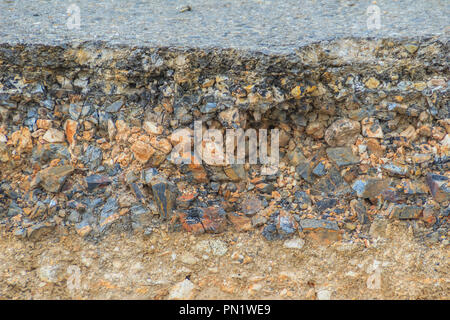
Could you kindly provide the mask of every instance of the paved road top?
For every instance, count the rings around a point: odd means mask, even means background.
[[[450,0],[379,0],[375,3],[380,9],[381,29],[369,30],[367,26],[367,7],[376,1],[356,0],[160,0],[76,0],[71,1],[57,0],[0,0],[0,43],[31,43],[54,44],[93,40],[103,40],[113,44],[123,44],[157,46],[238,48],[269,52],[287,53],[308,43],[342,37],[411,37],[435,35],[448,36],[450,29]],[[70,4],[76,4],[80,9],[80,28],[70,30],[67,26],[67,10]],[[180,10],[187,5],[191,7],[190,11]]]

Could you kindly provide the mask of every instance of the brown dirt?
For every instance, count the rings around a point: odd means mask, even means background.
[[[188,277],[194,285],[194,290],[185,298],[204,299],[314,299],[318,298],[345,299],[449,299],[450,288],[448,244],[425,244],[414,237],[412,229],[405,223],[396,221],[389,224],[383,232],[383,237],[366,244],[341,241],[328,244],[321,244],[307,237],[303,249],[289,249],[284,247],[282,241],[267,242],[258,233],[236,233],[231,231],[218,235],[202,235],[196,236],[186,233],[157,230],[149,236],[114,233],[95,243],[84,240],[78,236],[66,234],[59,230],[36,241],[20,240],[3,234],[0,240],[0,299],[166,299],[174,286]],[[226,244],[226,253],[208,250],[216,243]]]

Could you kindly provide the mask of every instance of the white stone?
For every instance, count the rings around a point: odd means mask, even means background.
[[[145,121],[143,124],[143,128],[147,133],[151,134],[158,135],[162,134],[163,130],[163,127],[158,125],[155,123],[149,121]]]
[[[284,242],[284,246],[285,248],[294,249],[302,249],[305,243],[305,242],[303,239],[299,238],[294,238],[292,239],[287,240]]]
[[[199,260],[194,256],[191,254],[187,252],[183,254],[180,257],[181,262],[189,265],[193,265],[197,264]]]
[[[191,299],[193,295],[194,287],[194,285],[190,280],[186,279],[185,280],[177,284],[170,290],[168,299],[175,300],[184,300]]]
[[[222,256],[226,254],[228,250],[227,245],[224,241],[220,240],[202,240],[204,241],[200,241],[196,246],[196,249],[203,252],[210,253],[216,256]]]
[[[46,266],[42,266],[39,270],[39,276],[41,280],[50,283],[55,283],[59,281],[61,277],[61,269],[59,265],[44,265]]]
[[[43,137],[43,138],[46,142],[53,143],[61,143],[65,141],[65,136],[64,132],[53,128],[51,128],[47,130]]]
[[[317,299],[320,300],[330,300],[331,298],[331,292],[328,290],[319,290],[317,293]]]
[[[450,135],[448,134],[446,134],[446,135],[442,141],[441,140],[441,145],[445,147],[450,147]]]

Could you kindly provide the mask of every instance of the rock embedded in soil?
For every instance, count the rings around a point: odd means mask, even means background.
[[[283,245],[284,245],[285,248],[292,249],[302,249],[305,243],[306,242],[302,239],[298,238],[294,238],[292,239],[286,240]]]
[[[359,161],[359,157],[355,155],[350,147],[338,147],[334,148],[327,148],[326,150],[328,157],[338,165],[338,167],[342,167],[350,165],[358,164],[360,160]]]
[[[170,300],[188,300],[193,298],[195,285],[194,287],[194,285],[190,280],[186,279],[183,281],[178,283],[174,286],[171,289],[169,293],[168,298]]]
[[[176,186],[165,178],[160,176],[153,178],[150,182],[151,187],[154,198],[161,216],[164,220],[170,218],[172,214],[175,207],[177,195],[178,191]]]
[[[414,55],[406,49],[411,40],[350,38],[325,41],[300,47],[291,55],[234,49],[173,48],[116,46],[110,43],[87,43],[59,45],[0,45],[0,77],[3,84],[0,94],[0,163],[2,175],[0,186],[0,210],[3,224],[20,236],[36,227],[34,234],[38,236],[43,223],[71,230],[88,239],[99,239],[110,232],[129,231],[150,235],[159,229],[194,233],[253,232],[268,240],[291,239],[304,232],[310,240],[337,241],[341,238],[354,242],[371,241],[370,229],[376,215],[387,215],[391,209],[396,213],[390,218],[399,223],[408,223],[411,218],[424,225],[423,233],[432,234],[429,238],[445,241],[448,230],[448,89],[446,76],[448,43],[440,38],[419,39]],[[279,164],[273,174],[266,175],[261,163],[213,165],[206,162],[174,164],[171,160],[177,151],[183,160],[193,159],[200,154],[194,147],[194,121],[202,121],[202,134],[212,128],[224,134],[233,129],[253,130],[267,129],[269,154],[271,129],[279,129]],[[47,172],[64,165],[74,169],[50,178]],[[360,47],[368,48],[363,56],[350,54]],[[419,215],[413,206],[434,208]]]
[[[368,178],[363,178],[355,181],[352,186],[353,190],[357,193],[358,197],[365,198],[371,198],[376,197],[382,193],[388,187],[390,182],[388,179]]]
[[[347,119],[339,119],[332,124],[325,132],[324,140],[332,147],[345,146],[353,145],[355,142],[360,132],[361,126],[359,122],[353,120]]]
[[[423,210],[423,208],[417,206],[413,206],[400,204],[398,205],[394,205],[391,211],[391,216],[398,219],[418,219]]]
[[[428,174],[426,178],[427,183],[432,195],[435,200],[439,202],[450,201],[450,179],[444,176],[435,174]]]
[[[43,188],[48,192],[54,193],[59,192],[62,186],[66,180],[69,175],[74,171],[74,167],[70,165],[63,165],[65,166],[51,167],[42,170],[38,172],[32,183],[35,186],[39,185]]]

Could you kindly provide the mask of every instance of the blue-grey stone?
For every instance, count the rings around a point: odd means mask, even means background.
[[[108,185],[112,182],[108,177],[100,175],[95,174],[86,177],[85,180],[88,186],[88,191],[92,191],[96,188],[100,187],[104,187]]]
[[[69,113],[70,117],[74,120],[78,120],[80,116],[82,110],[82,106],[75,104],[70,104],[69,109]]]
[[[123,100],[118,100],[107,107],[106,110],[107,112],[114,113],[119,111],[123,105]]]
[[[337,205],[337,200],[332,198],[333,199],[325,199],[317,201],[315,205],[316,205],[318,210],[323,211],[327,209],[332,208]]]
[[[339,228],[338,225],[336,221],[332,221],[315,219],[304,219],[300,220],[300,226],[301,226],[303,230],[314,229],[324,229],[336,231],[340,229]]]
[[[307,207],[311,205],[311,199],[309,195],[306,192],[302,191],[298,191],[294,193],[295,200],[293,201],[297,203],[301,206],[299,207],[305,206]]]
[[[313,170],[312,173],[316,175],[317,176],[321,177],[325,175],[326,175],[327,171],[326,172],[325,166],[323,162],[324,161],[320,161]]]
[[[368,178],[360,178],[355,181],[352,186],[352,189],[356,192],[358,197],[365,198],[372,198],[377,196],[381,194],[388,187],[390,182],[388,179]]]
[[[217,103],[211,102],[209,102],[202,106],[201,105],[200,111],[203,113],[212,113],[216,111],[217,111],[218,107]]]
[[[382,169],[383,169],[389,174],[395,176],[406,176],[408,173],[408,167],[406,166],[397,165],[392,163],[382,164]]]
[[[115,213],[116,213],[119,208],[118,205],[116,198],[110,196],[101,211],[100,216],[100,224],[104,224],[102,223],[109,217]]]
[[[342,167],[350,165],[354,165],[359,163],[359,157],[353,154],[351,147],[336,147],[334,148],[327,148],[326,151],[327,154],[329,159],[335,162],[338,166],[338,167]]]
[[[103,154],[101,149],[98,147],[91,145],[89,145],[86,150],[85,154],[83,158],[83,164],[85,164],[91,171],[95,171],[97,167],[101,164],[103,158]]]

